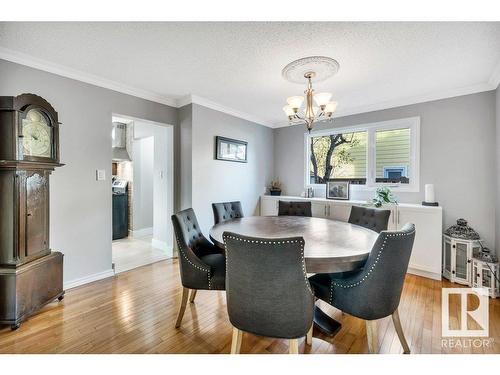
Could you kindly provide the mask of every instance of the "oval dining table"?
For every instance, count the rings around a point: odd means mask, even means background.
[[[331,273],[352,271],[361,268],[364,264],[378,236],[377,232],[349,223],[335,220],[311,217],[289,216],[251,216],[223,222],[213,226],[210,230],[210,238],[219,248],[224,249],[223,232],[230,232],[253,237],[270,238],[303,237],[305,242],[304,254],[307,273]],[[333,336],[340,329],[341,324],[322,311],[319,307],[315,306],[314,319],[315,325],[328,335]]]

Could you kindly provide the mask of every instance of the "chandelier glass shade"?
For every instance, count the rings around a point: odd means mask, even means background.
[[[337,102],[331,100],[332,94],[327,92],[315,93],[312,86],[313,80],[316,82],[324,80],[337,72],[339,68],[339,64],[333,59],[326,57],[318,56],[314,56],[297,60],[289,64],[283,69],[282,74],[284,78],[292,82],[296,83],[300,82],[300,75],[302,74],[307,83],[307,88],[304,92],[304,96],[294,96],[287,98],[287,105],[282,108],[288,118],[290,124],[305,124],[310,132],[314,123],[322,121],[330,120],[337,107]]]

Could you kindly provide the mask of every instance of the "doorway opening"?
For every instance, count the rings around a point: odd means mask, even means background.
[[[112,201],[112,230],[113,234],[112,249],[112,260],[115,274],[172,257],[173,241],[172,227],[168,224],[173,211],[173,129],[171,125],[158,123],[116,114],[112,115]]]

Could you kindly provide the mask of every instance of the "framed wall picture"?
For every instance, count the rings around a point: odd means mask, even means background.
[[[326,188],[326,196],[328,199],[341,200],[349,200],[349,188],[350,182],[347,180],[331,180],[327,181]]]
[[[248,143],[244,141],[227,138],[226,137],[216,136],[216,147],[215,158],[218,160],[222,160],[229,161],[247,163],[247,147]]]

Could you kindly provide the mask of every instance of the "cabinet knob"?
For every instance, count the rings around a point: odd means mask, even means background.
[[[452,274],[455,274],[455,271],[452,271]]]
[[[467,262],[470,263],[471,263],[471,259],[468,259]]]
[[[456,245],[451,246],[454,248],[456,248]]]
[[[29,217],[33,215],[31,213],[27,213],[26,217],[27,216]]]

